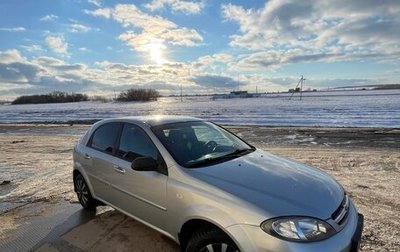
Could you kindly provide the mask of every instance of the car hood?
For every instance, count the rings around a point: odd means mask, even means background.
[[[280,216],[296,215],[299,216],[309,216],[324,219],[329,219],[331,215],[338,207],[343,199],[344,191],[342,187],[331,177],[318,169],[265,152],[257,150],[256,151],[235,159],[222,163],[206,167],[191,169],[187,171],[194,177],[225,192],[235,196],[254,205],[262,210],[267,214],[269,218]]]

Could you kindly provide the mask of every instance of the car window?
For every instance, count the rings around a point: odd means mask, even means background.
[[[94,132],[89,145],[93,148],[94,148],[101,151],[109,153],[113,153],[114,148],[119,129],[119,124],[117,123],[109,123],[101,126]]]
[[[152,130],[158,138],[167,149],[174,159],[181,165],[185,167],[192,167],[200,162],[203,166],[206,161],[210,161],[223,160],[222,157],[227,157],[223,159],[228,161],[228,158],[235,157],[239,155],[248,153],[247,150],[253,150],[253,148],[231,133],[211,123],[205,122],[184,122],[161,125],[152,127]]]
[[[158,153],[155,147],[145,132],[137,126],[130,124],[125,124],[122,131],[119,145],[118,156],[128,161],[132,161],[139,157],[151,157],[157,160]]]
[[[192,126],[192,127],[197,138],[199,142],[207,143],[211,139],[217,143],[219,145],[233,145],[232,141],[224,136],[220,131],[215,130],[211,127],[207,125],[194,125],[196,126]]]

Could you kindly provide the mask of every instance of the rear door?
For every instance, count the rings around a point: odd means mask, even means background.
[[[112,190],[110,190],[110,183],[109,178],[115,173],[113,164],[115,163],[117,158],[115,156],[118,137],[122,124],[113,122],[111,123],[107,123],[100,126],[95,130],[91,137],[83,154],[85,159],[91,164],[86,166],[86,171],[93,189],[93,192],[95,196],[107,202],[111,202],[114,196]]]

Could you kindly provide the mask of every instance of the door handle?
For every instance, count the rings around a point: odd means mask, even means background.
[[[125,174],[125,169],[122,168],[122,167],[115,165],[113,167],[115,172],[117,172],[121,174]]]
[[[85,152],[84,157],[85,159],[90,160],[92,157],[86,153]]]

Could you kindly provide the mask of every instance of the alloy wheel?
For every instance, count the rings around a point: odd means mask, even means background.
[[[76,179],[75,183],[76,187],[76,191],[78,199],[83,206],[87,205],[89,200],[89,191],[85,182],[82,177],[83,176],[78,176]]]
[[[225,243],[212,243],[214,244],[209,244],[200,249],[199,252],[238,252],[240,251],[236,248],[229,245]]]

